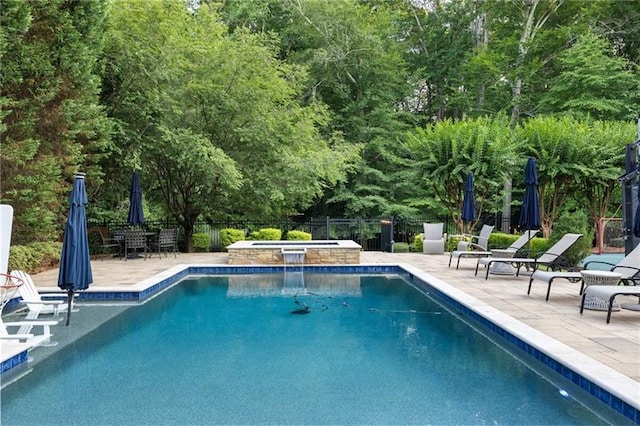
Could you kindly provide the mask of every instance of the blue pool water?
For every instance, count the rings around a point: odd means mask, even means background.
[[[447,424],[600,424],[604,421],[423,294],[398,276],[366,275],[305,274],[304,279],[309,295],[293,288],[279,289],[283,274],[188,279],[142,305],[133,307],[61,352],[35,365],[34,371],[2,390],[1,417],[2,425],[25,424]],[[302,315],[290,313],[306,304],[310,313]],[[241,282],[249,283],[253,291],[246,291]]]

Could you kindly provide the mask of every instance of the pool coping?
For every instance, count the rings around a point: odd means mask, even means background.
[[[384,264],[320,265],[305,265],[303,270],[317,272],[371,273],[404,273],[409,275],[413,284],[427,293],[433,291],[457,307],[459,312],[486,327],[485,331],[493,332],[512,343],[526,354],[540,361],[545,366],[569,380],[622,415],[635,422],[640,424],[640,383],[553,338],[465,293],[439,278],[406,263]],[[133,285],[119,286],[93,286],[80,294],[80,301],[105,301],[142,302],[165,290],[188,276],[211,274],[240,274],[274,272],[285,270],[283,266],[265,265],[179,264]],[[2,374],[27,360],[26,349],[2,362]]]

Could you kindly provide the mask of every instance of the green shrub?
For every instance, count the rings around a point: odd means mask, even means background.
[[[257,238],[259,240],[277,241],[281,240],[282,236],[282,232],[280,229],[272,228],[263,228],[258,231]]]
[[[451,252],[457,250],[458,243],[461,241],[470,241],[470,237],[466,237],[462,235],[452,235],[447,238],[446,246],[445,247],[445,251]]]
[[[514,242],[519,238],[519,235],[516,235],[499,232],[492,232],[489,237],[489,241],[488,246],[489,250],[492,249],[506,249]]]
[[[312,240],[312,234],[307,232],[296,230],[292,230],[287,232],[286,237],[287,240],[296,241],[307,241]]]
[[[211,236],[206,233],[194,233],[192,236],[192,241],[193,249],[197,252],[207,252],[210,250],[211,242]]]
[[[562,213],[554,223],[550,240],[553,245],[567,233],[573,233],[582,234],[583,236],[576,244],[567,251],[564,255],[574,267],[579,265],[584,258],[591,254],[592,246],[594,235],[594,230],[588,224],[588,216],[584,211],[580,210],[574,211],[566,211]]]
[[[414,238],[414,240],[410,247],[410,251],[417,252],[423,252],[423,240],[421,235],[417,234]]]
[[[10,247],[10,251],[8,267],[9,271],[14,270],[22,270],[29,273],[36,273],[41,271],[59,266],[62,247],[62,242],[37,242],[26,245],[16,245]]]
[[[551,240],[547,238],[535,237],[530,241],[528,249],[526,246],[523,248],[527,253],[527,257],[537,257],[547,251],[552,245]]]
[[[408,253],[409,251],[409,244],[407,243],[402,242],[398,242],[393,244],[393,252],[396,253]]]
[[[220,237],[221,247],[224,251],[230,245],[236,242],[245,240],[245,231],[238,229],[227,228],[220,230]]]

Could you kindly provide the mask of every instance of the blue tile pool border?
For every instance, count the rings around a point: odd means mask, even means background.
[[[475,324],[481,325],[483,329],[511,344],[529,358],[537,361],[545,368],[560,375],[612,409],[635,423],[640,425],[640,410],[581,375],[570,367],[563,364],[514,335],[430,284],[421,278],[407,271],[399,265],[304,265],[304,272],[356,274],[398,274],[460,316],[468,318]],[[281,266],[205,266],[193,265],[188,266],[172,275],[161,279],[142,291],[91,291],[91,287],[88,291],[80,293],[79,299],[89,301],[108,301],[141,302],[190,276],[209,275],[236,275],[284,272],[285,268]],[[5,373],[28,359],[26,350],[3,362],[0,374]],[[298,270],[303,268],[289,266],[286,270]],[[17,300],[11,303],[18,304]]]
[[[23,363],[28,361],[28,351],[25,349],[24,351],[20,352],[9,358],[1,363],[0,370],[0,374],[4,373]]]

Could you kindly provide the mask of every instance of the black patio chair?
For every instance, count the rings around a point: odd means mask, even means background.
[[[124,235],[124,257],[126,261],[131,255],[131,258],[135,258],[139,257],[139,251],[142,251],[144,259],[146,261],[148,245],[147,244],[147,234],[143,231],[127,231]]]
[[[178,257],[177,256],[177,251],[178,228],[170,228],[166,229],[160,229],[153,247],[158,254],[161,259],[163,251],[168,258],[168,253],[171,252],[174,254],[174,258]]]
[[[105,237],[101,231],[95,231],[92,238],[95,246],[99,251],[95,254],[101,254],[100,259],[103,260],[104,255],[116,255],[121,256],[121,243],[117,240],[110,238]]]

